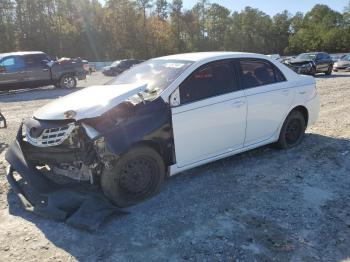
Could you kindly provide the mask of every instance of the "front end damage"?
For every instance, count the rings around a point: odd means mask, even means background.
[[[28,128],[22,124],[18,132],[16,139],[6,153],[5,157],[10,165],[7,170],[7,178],[13,190],[20,200],[26,210],[50,218],[60,221],[64,221],[73,226],[84,229],[91,230],[97,229],[104,219],[114,213],[124,213],[111,204],[93,184],[87,185],[75,183],[71,178],[75,180],[86,181],[86,180],[93,181],[94,169],[88,170],[88,165],[93,165],[92,155],[89,155],[89,150],[83,153],[83,147],[73,147],[79,144],[62,145],[50,147],[36,147],[28,142],[27,135],[23,136],[24,130]],[[57,175],[69,177],[70,179],[64,181],[57,179]],[[72,150],[67,150],[70,145]],[[49,129],[45,129],[44,133]]]
[[[120,155],[136,143],[142,141],[152,141],[158,143],[160,148],[166,148],[161,152],[167,161],[172,162],[172,153],[171,149],[172,139],[168,107],[161,98],[148,103],[141,100],[136,103],[125,101],[97,117],[81,119],[41,120],[34,118],[25,120],[20,127],[16,139],[4,156],[10,165],[7,174],[8,179],[14,191],[20,199],[26,210],[82,228],[93,230],[97,228],[104,218],[116,212],[125,213],[110,203],[100,190],[100,176],[111,168],[111,164],[118,159]]]

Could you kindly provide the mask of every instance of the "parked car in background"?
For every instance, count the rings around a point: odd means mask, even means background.
[[[166,177],[223,158],[267,144],[275,143],[281,148],[287,149],[299,145],[303,140],[306,128],[317,120],[319,109],[319,97],[313,77],[299,75],[277,61],[264,55],[246,53],[224,52],[205,52],[174,55],[152,59],[136,66],[116,77],[112,85],[89,87],[54,101],[35,112],[33,118],[28,119],[20,126],[16,142],[12,144],[5,156],[11,166],[8,177],[12,184],[16,185],[11,172],[15,170],[40,192],[41,187],[49,195],[46,179],[40,171],[40,166],[49,166],[53,176],[61,174],[80,181],[100,184],[104,194],[118,206],[129,206],[154,195],[159,191]],[[50,196],[45,203],[40,205],[40,212],[55,210],[55,203],[50,203]],[[65,204],[60,200],[56,205],[69,206]]]
[[[346,55],[343,55],[339,60],[334,63],[333,67],[333,71],[337,72],[340,71],[345,71],[350,72],[350,54]]]
[[[77,85],[77,79],[81,80],[86,78],[86,73],[84,69],[84,64],[81,59],[75,59],[65,58],[58,60],[54,60],[49,56],[42,52],[35,52],[17,52],[0,54],[0,91],[6,91],[16,89],[30,88],[51,85],[55,85],[56,87],[67,88],[75,88]]]
[[[300,74],[312,75],[313,76],[318,73],[324,73],[329,76],[332,72],[333,66],[333,61],[329,54],[328,54],[324,52],[312,52],[310,53],[303,53],[299,55],[295,58],[294,59],[286,60],[284,63],[294,71]]]
[[[113,62],[110,66],[104,67],[102,71],[104,75],[109,76],[116,76],[121,73],[135,65],[140,63],[144,61],[143,60],[131,59],[127,59],[125,60],[120,60]]]

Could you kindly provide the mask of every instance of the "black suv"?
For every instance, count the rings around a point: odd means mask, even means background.
[[[57,61],[52,59],[53,58],[42,52],[33,51],[29,52],[17,52],[0,54],[0,91],[6,91],[16,89],[20,89],[44,86],[49,85],[55,85],[56,87],[69,88],[75,88],[77,84],[77,79],[81,80],[86,78],[86,73],[83,67],[83,63],[81,59],[62,59]]]
[[[300,74],[314,75],[318,73],[324,73],[329,76],[332,72],[333,66],[333,61],[329,54],[328,54],[324,52],[312,52],[310,53],[303,53],[299,55],[295,58],[288,60],[284,62],[286,65],[296,72]]]
[[[114,62],[109,66],[104,67],[102,71],[104,75],[109,76],[116,76],[121,73],[135,65],[139,63],[143,62],[143,60],[131,59],[126,59],[124,60],[119,60]]]

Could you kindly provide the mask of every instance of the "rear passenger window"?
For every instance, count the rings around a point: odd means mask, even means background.
[[[243,60],[239,62],[241,67],[243,78],[243,83],[246,88],[250,88],[259,86],[272,84],[274,83],[286,81],[285,77],[280,71],[280,70],[270,63],[266,61],[260,60]]]
[[[231,92],[238,90],[238,86],[237,81],[235,76],[233,63],[229,60],[224,60],[222,61],[218,61],[206,64],[207,65],[202,66],[191,74],[179,87],[181,104],[185,104],[213,97]]]
[[[14,57],[5,58],[0,65],[5,67],[6,69],[10,71],[20,69],[25,67],[24,62],[22,58],[17,56],[12,56]]]

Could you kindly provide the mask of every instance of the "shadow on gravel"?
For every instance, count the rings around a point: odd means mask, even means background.
[[[72,228],[62,223],[39,217],[24,211],[11,190],[8,194],[9,211],[11,215],[21,217],[36,225],[54,245],[64,250],[78,260],[91,261],[106,261],[117,260],[142,261],[146,257],[151,261],[167,260],[171,257],[175,260],[229,260],[288,261],[292,260],[311,261],[322,259],[326,261],[338,261],[350,257],[350,233],[350,192],[348,188],[350,181],[350,141],[314,134],[307,134],[303,143],[292,150],[274,150],[270,145],[190,170],[168,180],[160,194],[153,198],[129,209],[130,214],[122,217],[115,216],[94,233],[89,233]],[[331,191],[322,195],[324,191]]]
[[[54,99],[63,96],[67,95],[76,91],[80,90],[79,88],[77,89],[60,89],[52,87],[47,87],[45,88],[40,88],[28,90],[12,91],[11,91],[7,93],[0,93],[0,103],[8,103],[17,102],[30,101],[48,99]]]
[[[350,77],[350,73],[338,73],[330,75],[319,74],[314,77],[316,78],[343,78]]]

